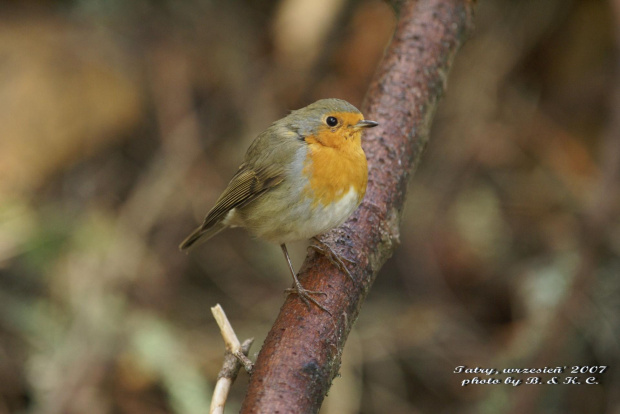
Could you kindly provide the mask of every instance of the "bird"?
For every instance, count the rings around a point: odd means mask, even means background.
[[[317,236],[343,223],[359,206],[365,194],[368,180],[367,160],[361,144],[362,132],[379,124],[375,121],[367,120],[357,108],[345,100],[330,98],[319,100],[274,122],[251,143],[239,168],[202,223],[178,246],[182,252],[211,238],[224,229],[231,227],[242,227],[255,237],[280,245],[294,282],[294,287],[286,290],[289,294],[296,294],[308,307],[310,302],[329,313],[313,296],[326,293],[304,289],[295,273],[285,243],[313,238],[317,243],[310,246],[325,256],[335,265],[353,279],[342,258],[323,242]]]

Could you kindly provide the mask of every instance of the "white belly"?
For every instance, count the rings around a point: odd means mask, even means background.
[[[260,208],[263,213],[259,218],[256,214],[245,214],[232,209],[225,221],[227,225],[244,227],[255,236],[278,244],[307,239],[325,232],[343,223],[355,210],[361,200],[352,186],[340,199],[326,206],[320,204],[313,206],[312,200],[307,198],[294,205],[288,205],[284,208],[272,199],[270,207],[278,206],[278,209]]]
[[[318,235],[342,224],[355,210],[359,204],[359,200],[357,192],[351,187],[348,192],[343,195],[339,200],[333,203],[328,206],[318,205],[315,212],[305,220],[300,220],[299,227],[296,237],[289,241],[305,239]]]

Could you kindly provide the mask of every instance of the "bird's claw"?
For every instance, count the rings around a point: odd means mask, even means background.
[[[326,292],[319,291],[315,291],[304,289],[300,284],[295,287],[286,289],[285,292],[288,294],[294,294],[298,296],[304,303],[307,307],[311,308],[310,302],[311,302],[324,311],[331,315],[331,313],[315,299],[310,295],[322,295],[327,296]]]
[[[335,252],[331,247],[316,237],[312,239],[317,243],[315,244],[310,244],[309,247],[326,257],[331,263],[344,273],[355,283],[355,280],[350,272],[344,263],[345,261],[352,265],[356,265],[356,262],[350,259],[342,257]]]

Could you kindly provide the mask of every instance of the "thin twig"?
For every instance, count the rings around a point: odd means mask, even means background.
[[[223,338],[225,342],[226,348],[230,353],[234,353],[240,350],[241,345],[230,323],[227,318],[222,306],[218,304],[211,308],[212,313],[220,329]]]
[[[242,365],[250,374],[252,372],[253,364],[247,357],[247,355],[254,339],[252,338],[245,340],[241,345],[222,307],[218,304],[210,309],[219,327],[226,346],[226,351],[222,368],[219,372],[210,407],[210,414],[223,414],[226,401],[232,384],[236,378]]]

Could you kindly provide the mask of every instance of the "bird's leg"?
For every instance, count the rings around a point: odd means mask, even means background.
[[[317,237],[312,238],[317,244],[310,244],[309,247],[313,249],[319,253],[323,255],[335,266],[343,272],[355,283],[357,283],[348,269],[345,265],[345,261],[355,266],[356,262],[355,261],[342,257],[335,252],[331,247],[322,241]]]
[[[331,315],[331,313],[317,301],[310,296],[319,294],[326,295],[326,293],[318,291],[313,291],[303,288],[296,275],[289,257],[287,249],[284,243],[280,245],[289,267],[291,274],[293,278],[295,287],[284,290],[289,294],[294,294],[298,295],[301,300],[306,304],[306,306],[310,307],[309,301],[313,303],[322,310],[326,312]]]

